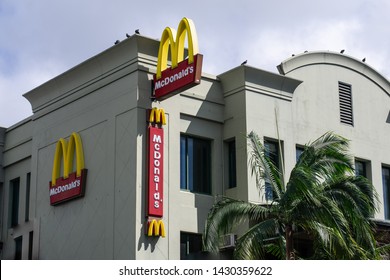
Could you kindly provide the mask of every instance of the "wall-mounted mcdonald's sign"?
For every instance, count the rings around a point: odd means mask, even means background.
[[[163,191],[164,157],[164,132],[162,125],[166,125],[165,113],[162,108],[153,108],[150,112],[149,116],[148,137],[148,190],[147,213],[148,216],[159,217],[163,216]]]
[[[165,99],[177,93],[200,83],[202,67],[203,56],[199,53],[197,35],[195,26],[191,19],[183,18],[180,22],[177,31],[169,27],[165,28],[162,34],[159,49],[157,65],[157,71],[154,77],[154,97],[159,100]],[[188,58],[184,60],[184,46],[186,35],[188,38]],[[171,67],[167,69],[168,56],[168,52],[170,49],[171,61]]]
[[[149,237],[154,236],[159,236],[164,237],[166,236],[165,227],[163,221],[161,220],[151,219],[153,220],[148,221],[148,227],[147,234]]]
[[[68,141],[62,138],[57,141],[55,152],[52,173],[52,179],[49,185],[50,204],[54,205],[79,197],[84,196],[85,190],[87,171],[84,166],[84,156],[82,143],[79,134],[73,132]],[[74,154],[76,155],[76,171],[72,173]],[[60,175],[61,163],[62,161],[63,172],[63,176]]]
[[[158,236],[165,237],[165,228],[162,220],[164,204],[164,151],[164,132],[163,127],[166,123],[165,111],[161,108],[154,108],[150,110],[149,109],[147,118],[148,122],[148,160],[147,199],[147,207],[146,211],[147,221],[147,236]]]
[[[152,124],[162,125],[166,125],[166,120],[165,113],[164,109],[160,108],[158,108],[154,107],[154,108],[150,110],[149,117],[149,122],[152,126]]]

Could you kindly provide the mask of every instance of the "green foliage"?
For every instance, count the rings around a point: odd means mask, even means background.
[[[214,252],[218,251],[218,242],[221,235],[228,233],[244,223],[252,225],[238,238],[234,254],[235,259],[261,259],[270,254],[277,258],[285,259],[287,255],[291,256],[291,252],[286,252],[286,242],[293,242],[294,235],[288,236],[285,231],[285,227],[299,229],[312,238],[314,253],[312,258],[325,259],[377,259],[379,255],[372,230],[373,226],[369,219],[376,212],[377,195],[374,188],[366,178],[354,175],[352,159],[348,153],[348,140],[333,133],[327,133],[313,142],[306,145],[302,154],[292,171],[286,184],[284,184],[284,175],[265,154],[265,149],[257,135],[253,131],[247,136],[251,148],[250,157],[250,163],[259,191],[264,190],[265,181],[271,186],[274,194],[274,201],[265,205],[261,205],[226,197],[222,197],[213,207],[209,213],[205,226],[204,239],[204,248]]]

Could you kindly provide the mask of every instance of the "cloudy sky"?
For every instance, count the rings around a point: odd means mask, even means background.
[[[277,72],[276,65],[290,56],[304,51],[321,50],[339,51],[345,49],[345,54],[360,59],[366,57],[368,63],[390,80],[390,0],[384,0],[243,0],[239,1],[225,0],[170,1],[110,0],[0,0],[0,126],[8,127],[24,119],[32,114],[30,103],[21,95],[89,58],[112,46],[117,39],[124,39],[126,33],[133,34],[135,29],[139,29],[142,35],[158,39],[166,25],[176,28],[181,18],[185,16],[193,20],[197,29],[200,51],[204,56],[203,71],[213,74],[219,74],[234,67],[247,59],[249,65],[271,71]]]

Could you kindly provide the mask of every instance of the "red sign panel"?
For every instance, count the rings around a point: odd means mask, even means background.
[[[87,169],[81,169],[81,176],[77,176],[76,172],[69,174],[68,178],[61,177],[56,180],[55,185],[52,186],[52,182],[49,183],[50,203],[51,205],[55,205],[77,197],[81,197],[84,196],[85,190],[86,181]]]
[[[163,163],[164,155],[163,151],[164,143],[164,132],[162,128],[157,127],[149,126],[148,131],[149,129],[148,142],[149,147],[148,176],[148,205],[147,216],[163,217]]]
[[[194,59],[193,63],[189,64],[187,59],[179,63],[177,67],[173,68],[168,68],[161,73],[161,78],[157,80],[155,75],[154,77],[154,97],[159,100],[163,100],[179,92],[187,89],[200,83],[201,79],[202,63],[203,59],[203,55],[199,54],[194,55]]]

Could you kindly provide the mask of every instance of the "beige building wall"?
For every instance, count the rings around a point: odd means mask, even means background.
[[[4,259],[14,258],[15,247],[18,240],[26,240],[21,244],[21,258],[28,259],[30,253],[31,257],[37,257],[36,252],[29,250],[29,242],[25,241],[31,239],[31,243],[39,241],[32,233],[38,230],[39,225],[36,221],[35,215],[31,208],[31,202],[34,198],[31,194],[31,177],[32,127],[31,119],[27,119],[5,130],[3,151],[2,156],[2,164],[4,173],[3,182],[1,190],[1,237],[2,244],[1,258]],[[18,189],[17,194],[18,200],[12,212],[12,200],[14,181]],[[18,223],[16,227],[11,224]]]
[[[263,139],[281,140],[283,144],[283,157],[287,178],[296,161],[296,145],[303,145],[331,130],[351,140],[351,152],[353,156],[369,163],[371,178],[382,201],[376,218],[384,219],[381,165],[390,165],[390,124],[386,122],[390,106],[390,83],[369,66],[351,57],[329,52],[316,52],[299,55],[285,61],[278,67],[279,74],[244,65],[215,76],[203,73],[201,84],[160,102],[151,100],[152,78],[156,68],[159,41],[135,35],[75,67],[24,95],[32,103],[33,116],[3,132],[4,146],[1,161],[4,173],[0,173],[0,182],[3,204],[1,220],[2,259],[14,259],[16,239],[23,235],[22,258],[57,259],[180,259],[180,232],[202,233],[207,214],[215,199],[222,195],[255,202],[264,202],[264,193],[258,191],[250,168],[246,135],[253,130]],[[167,124],[164,128],[164,222],[167,233],[166,238],[146,237],[146,198],[147,110],[155,106],[165,108]],[[72,132],[78,132],[82,138],[86,167],[88,171],[85,197],[54,206],[50,206],[48,190],[56,143],[61,138],[68,138]],[[182,134],[200,137],[211,141],[212,192],[209,196],[180,190],[180,138]],[[354,126],[340,124],[338,92],[338,81],[352,85]],[[8,225],[10,217],[10,181],[20,177],[19,225],[12,227]],[[236,163],[237,187],[228,187],[227,142],[234,139],[236,144]],[[26,203],[28,178],[30,178],[30,201]],[[26,220],[26,206],[29,214]]]
[[[384,220],[382,170],[382,165],[390,165],[390,124],[386,122],[390,109],[390,83],[382,76],[367,64],[348,56],[330,52],[313,52],[291,58],[283,62],[280,67],[280,71],[290,77],[304,80],[301,86],[297,88],[292,102],[293,110],[292,120],[294,135],[294,142],[298,144],[304,144],[327,131],[333,131],[346,138],[351,140],[350,147],[350,152],[353,157],[368,162],[368,172],[377,191],[380,199],[379,211],[375,217]],[[353,116],[353,126],[340,123],[338,81],[351,85]]]

